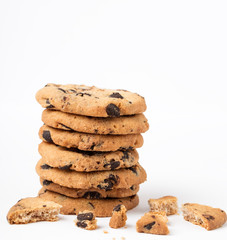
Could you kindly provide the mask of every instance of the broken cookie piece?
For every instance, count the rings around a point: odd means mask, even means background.
[[[177,198],[173,196],[165,196],[158,199],[149,199],[148,202],[150,206],[150,210],[153,212],[160,211],[165,211],[167,216],[175,214],[178,212]]]
[[[113,208],[112,216],[110,220],[109,225],[112,228],[120,228],[124,226],[125,226],[127,218],[126,211],[127,213],[127,210],[125,206],[121,204],[118,205]]]
[[[41,221],[57,221],[58,219],[58,215],[60,211],[61,205],[58,204],[51,201],[42,200],[41,198],[37,197],[32,197],[28,198],[25,198],[18,201],[9,211],[7,215],[7,219],[10,224],[24,224],[36,222]]]
[[[85,210],[86,211],[79,212],[79,214],[77,216],[77,220],[75,222],[76,226],[87,230],[93,230],[97,228],[97,220],[95,220],[95,216],[93,212]]]
[[[167,224],[168,220],[165,212],[161,211],[163,212],[151,212],[145,213],[145,215],[143,216],[137,221],[136,226],[137,232],[153,234],[162,235],[167,235],[169,232]]]
[[[214,208],[209,206],[197,204],[195,203],[186,203],[182,205],[182,210],[184,219],[196,225],[198,225],[206,229],[207,230],[212,230],[220,227],[227,221],[227,217],[226,213],[222,210],[218,208]]]

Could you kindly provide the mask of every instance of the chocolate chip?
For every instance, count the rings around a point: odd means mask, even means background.
[[[144,225],[144,228],[147,228],[145,229],[150,230],[156,222],[154,222],[156,221],[152,222],[148,224]]]
[[[95,142],[93,142],[90,148],[92,151],[96,145]]]
[[[119,204],[113,208],[114,209],[112,210],[117,212],[121,210],[121,204]]]
[[[43,181],[43,185],[46,186],[51,185],[49,184],[54,183],[52,181],[44,180]]]
[[[43,207],[46,207],[46,205],[43,205]]]
[[[135,190],[135,185],[133,185],[129,188],[133,191]]]
[[[129,100],[129,104],[132,104],[131,100],[130,102]]]
[[[44,130],[42,135],[45,140],[50,143],[53,143],[53,141],[51,137],[50,131],[46,130]]]
[[[81,197],[88,199],[100,199],[101,195],[99,192],[94,192],[96,191],[92,192],[87,192]]]
[[[44,164],[40,166],[42,167],[40,168],[45,169],[52,169],[52,167],[46,164]]]
[[[63,89],[61,88],[60,88],[57,89],[65,93],[67,92]]]
[[[108,116],[113,117],[119,117],[120,115],[120,110],[116,105],[111,103],[112,104],[110,104],[106,107],[106,111],[108,115]]]
[[[122,160],[125,162],[125,160],[129,159],[129,155],[127,150],[122,151],[123,153],[123,155],[121,159]]]
[[[61,123],[59,123],[62,127],[68,130],[73,131],[75,131],[73,129]]]
[[[66,166],[59,167],[59,169],[64,170],[70,170],[70,169],[72,165],[73,164],[68,164],[70,165],[64,165]]]
[[[74,93],[78,92],[77,91],[73,89],[69,89],[68,91],[70,91]]]
[[[87,203],[94,209],[95,208],[93,204],[91,202]]]
[[[203,218],[204,216],[208,221],[212,220],[216,220],[215,219],[213,216],[205,214],[203,214]]]
[[[84,222],[79,222],[79,220],[76,224],[78,227],[85,228],[87,227],[87,224]]]
[[[77,95],[75,96],[79,96],[83,97],[85,95],[90,96],[92,95],[88,93],[84,93],[80,92],[75,94]]]
[[[47,104],[49,105],[45,107],[48,109],[53,108],[55,107],[51,104],[50,103],[49,99],[46,99],[46,104]]]
[[[109,96],[109,97],[114,98],[118,98],[123,99],[124,98],[120,93],[116,92],[115,92],[110,95]]]
[[[104,168],[108,168],[110,165],[110,169],[113,170],[117,168],[118,166],[119,168],[120,162],[119,161],[115,161],[113,158],[110,162],[110,163],[105,164],[104,167]]]
[[[87,213],[81,213],[77,215],[77,220],[81,221],[86,220],[92,220],[93,218],[93,213],[91,212]]]
[[[129,167],[128,169],[130,170],[137,175],[138,175],[138,174],[135,167]]]
[[[116,184],[119,178],[118,176],[114,176],[113,174],[110,174],[109,177],[110,178],[104,179],[103,184],[99,184],[97,187],[101,189],[105,189],[103,190],[108,191],[112,189],[114,185],[115,184]]]

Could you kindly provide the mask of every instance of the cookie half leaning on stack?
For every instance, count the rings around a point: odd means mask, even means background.
[[[39,152],[42,158],[37,164],[36,170],[40,178],[41,185],[43,186],[39,193],[40,197],[47,200],[51,200],[62,205],[61,214],[78,214],[79,211],[89,210],[94,212],[97,217],[104,217],[111,216],[113,208],[119,204],[123,204],[128,210],[137,206],[139,201],[137,193],[139,190],[139,185],[146,180],[146,172],[138,162],[139,158],[136,148],[143,146],[143,138],[141,134],[147,131],[149,127],[147,120],[143,113],[146,109],[145,99],[138,94],[123,90],[115,90],[101,89],[94,87],[89,87],[82,85],[66,85],[48,84],[36,93],[36,100],[46,109],[43,111],[42,118],[44,125],[40,128],[39,135],[43,142],[39,146]]]

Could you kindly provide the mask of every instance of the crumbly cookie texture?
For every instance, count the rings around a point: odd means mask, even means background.
[[[124,188],[114,189],[107,191],[103,189],[93,188],[87,189],[69,188],[56,184],[51,181],[46,180],[44,179],[40,179],[41,185],[45,186],[44,187],[44,191],[46,189],[50,191],[59,193],[69,197],[76,198],[96,199],[107,198],[119,198],[132,196],[136,194],[139,190],[139,185],[133,185],[129,188]]]
[[[44,179],[48,180],[65,187],[86,189],[95,188],[106,190],[106,191],[117,188],[129,188],[133,185],[136,185],[142,183],[146,180],[146,173],[144,169],[138,164],[130,168],[111,171],[88,172],[79,172],[68,170],[62,170],[57,168],[53,168],[48,165],[41,159],[36,166],[36,170],[39,176]]]
[[[39,196],[43,199],[56,202],[57,203],[62,205],[60,212],[62,214],[68,215],[75,214],[77,215],[80,211],[89,210],[87,211],[92,211],[95,215],[97,217],[110,217],[112,214],[112,210],[116,205],[121,204],[122,204],[129,210],[137,206],[139,202],[139,199],[137,195],[131,196],[132,197],[110,199],[112,198],[106,199],[101,199],[97,200],[95,199],[73,198],[67,197],[63,195],[49,191],[45,191],[45,193],[42,189],[39,193]]]
[[[57,129],[44,125],[39,129],[39,136],[41,140],[61,146],[69,148],[77,148],[84,151],[116,151],[120,149],[137,148],[141,147],[143,144],[143,138],[141,134],[117,135],[102,135],[83,133],[68,131]]]
[[[119,150],[114,152],[103,152],[87,151],[87,152],[76,149],[70,149],[61,147],[50,143],[42,142],[39,146],[39,152],[42,157],[48,165],[52,167],[56,167],[63,170],[73,170],[82,172],[101,171],[108,170],[112,170],[131,167],[137,163],[139,158],[138,152],[134,149],[123,150]]]
[[[184,219],[196,225],[198,225],[206,229],[207,230],[212,230],[220,227],[227,221],[227,217],[226,212],[218,208],[214,208],[209,206],[197,204],[198,203],[186,203],[182,205],[182,210]]]
[[[148,212],[137,221],[136,226],[137,232],[153,234],[161,235],[165,235],[169,234],[169,232],[167,224],[168,220],[165,212]]]
[[[131,115],[141,113],[146,110],[146,105],[145,101],[143,97],[135,93],[130,92],[125,90],[119,90],[101,89],[94,86],[91,87],[83,85],[69,85],[47,84],[46,86],[38,91],[36,95],[36,100],[40,103],[42,107],[50,109],[56,109],[65,112],[88,116],[99,117],[118,117],[122,115]]]
[[[36,222],[41,221],[57,221],[58,219],[58,215],[60,211],[61,205],[58,204],[52,201],[48,201],[41,199],[38,197],[32,197],[28,198],[25,198],[18,201],[9,211],[7,215],[7,219],[10,224],[24,224]]]
[[[149,199],[148,201],[150,208],[150,209],[152,212],[165,211],[168,217],[168,215],[171,215],[176,214],[178,211],[177,198],[173,196],[166,196],[156,199]]]
[[[75,220],[75,225],[78,227],[88,230],[95,230],[97,227],[97,219],[96,221],[95,216],[93,212],[91,211],[86,210],[84,211],[80,211],[77,216],[77,220]]]
[[[113,208],[112,216],[110,220],[109,225],[112,228],[120,228],[124,226],[125,226],[127,218],[126,211],[127,213],[127,210],[125,206],[121,204],[118,205]]]
[[[54,128],[58,128],[64,130],[82,132],[86,133],[99,134],[109,134],[114,135],[119,134],[117,135],[133,134],[144,133],[149,129],[149,125],[147,120],[144,114],[139,114],[128,116],[122,116],[118,118],[91,117],[73,114],[53,110],[45,109],[42,114],[42,120],[45,124]]]

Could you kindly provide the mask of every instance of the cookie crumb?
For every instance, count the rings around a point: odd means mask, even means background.
[[[108,234],[109,232],[105,230],[103,230],[104,235],[105,234]]]
[[[109,225],[112,228],[120,228],[125,226],[127,218],[126,212],[127,210],[125,206],[121,204],[118,205],[113,208],[112,216],[110,220]]]
[[[147,213],[138,220],[136,224],[136,228],[137,232],[143,233],[147,233],[161,235],[167,235],[169,232],[167,225],[168,220],[166,214],[166,212],[162,211],[164,212],[149,212]]]
[[[77,220],[75,222],[76,226],[87,230],[93,230],[97,228],[97,219],[96,221],[95,216],[93,212],[85,210],[86,211],[79,212],[79,214],[77,216]]]
[[[177,214],[178,211],[177,198],[173,196],[166,196],[156,199],[149,199],[148,201],[150,208],[150,209],[152,212],[165,211],[167,216]]]

